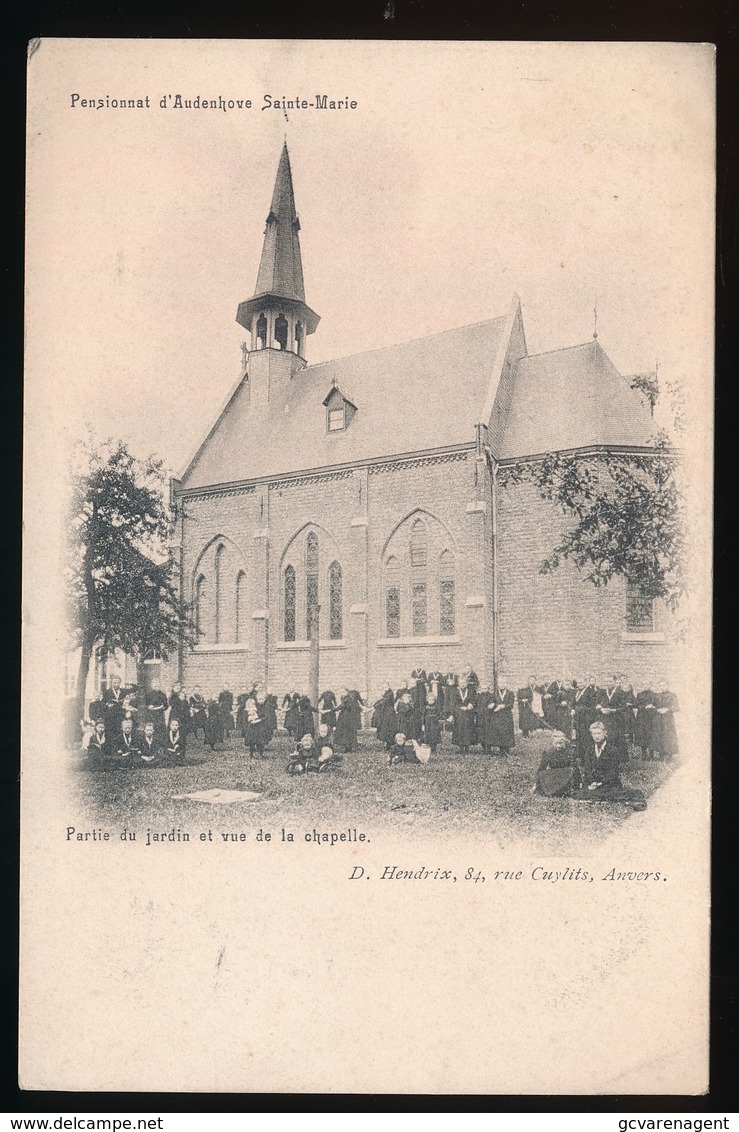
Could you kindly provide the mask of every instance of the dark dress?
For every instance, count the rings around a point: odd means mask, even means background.
[[[173,691],[170,695],[169,701],[170,709],[169,722],[176,718],[179,723],[181,732],[186,735],[189,729],[190,717],[189,705],[186,699],[180,694]]]
[[[442,690],[442,713],[445,719],[449,719],[453,714],[456,697],[457,681],[457,676],[453,673],[447,673],[444,679]]]
[[[204,734],[204,741],[205,745],[215,749],[216,744],[224,744],[225,733],[223,712],[220,704],[215,700],[210,700],[207,704],[205,715]]]
[[[265,720],[270,738],[270,740],[277,730],[277,699],[275,695],[271,693],[266,695],[265,706]]]
[[[206,703],[202,695],[198,694],[190,697],[190,731],[194,736],[200,728],[205,730],[206,716]]]
[[[415,729],[417,739],[420,735],[423,727],[423,716],[426,699],[426,672],[422,669],[414,669],[411,674],[411,697],[414,709],[415,717]]]
[[[339,705],[336,728],[333,739],[333,744],[336,751],[343,753],[347,753],[357,749],[357,704],[352,693],[347,693],[342,699]]]
[[[104,737],[101,741],[94,733],[90,739],[87,749],[87,764],[90,768],[104,770],[113,769],[117,762],[115,746],[112,742]]]
[[[103,699],[104,717],[106,724],[106,730],[109,735],[116,735],[120,728],[120,725],[123,718],[123,701],[125,693],[123,688],[119,688],[117,694],[113,688],[106,689],[103,694]]]
[[[266,701],[259,703],[250,696],[245,703],[246,724],[245,729],[245,744],[253,758],[255,750],[261,754],[271,738],[269,727],[269,711]]]
[[[634,725],[634,739],[635,745],[641,748],[643,757],[653,752],[656,737],[655,722],[657,718],[656,706],[657,694],[650,689],[643,689],[636,697],[637,714]]]
[[[653,725],[653,750],[666,760],[678,753],[678,745],[674,714],[678,709],[677,696],[667,691],[658,693],[655,697],[655,717]]]
[[[535,691],[541,694],[542,690],[539,686],[527,686],[517,691],[516,698],[518,705],[519,728],[526,738],[535,729],[545,729],[546,725],[545,719],[533,710],[533,703]]]
[[[583,759],[586,748],[592,741],[589,730],[590,725],[599,717],[595,709],[597,703],[599,689],[594,685],[589,685],[581,689],[576,689],[574,700],[576,738],[578,756]]]
[[[372,720],[372,725],[376,727],[378,740],[387,746],[391,745],[397,732],[397,721],[395,711],[395,700],[392,689],[388,688],[374,705]]]
[[[165,715],[168,704],[167,696],[163,691],[151,689],[146,695],[145,700],[145,717],[144,722],[151,722],[154,724],[155,734],[160,740],[163,739],[166,732],[166,724]]]
[[[117,738],[115,744],[115,753],[122,767],[129,768],[134,767],[140,763],[141,747],[140,737],[136,732],[132,732],[128,739],[122,732]]]
[[[295,739],[298,722],[298,706],[301,698],[297,691],[284,697],[282,706],[287,708],[284,720],[284,727],[293,738]]]
[[[545,750],[542,755],[537,773],[535,788],[535,793],[549,797],[570,797],[581,787],[581,775],[576,763],[574,749],[570,744],[564,749],[553,748]]]
[[[511,689],[502,689],[497,693],[489,693],[490,699],[484,708],[480,708],[478,696],[478,729],[480,741],[485,748],[498,748],[503,754],[515,746],[515,737],[513,717],[514,694]]]
[[[453,712],[454,722],[452,734],[452,742],[463,751],[474,745],[477,741],[475,720],[476,696],[469,688],[465,689],[457,688],[456,693],[456,700]]]
[[[418,740],[420,738],[417,712],[415,706],[412,701],[408,702],[401,698],[396,702],[395,707],[396,729],[395,734],[401,732],[409,739],[414,739]]]
[[[154,769],[165,765],[165,745],[155,732],[150,742],[145,736],[141,738],[140,745],[140,754],[138,765],[144,768]]]
[[[427,703],[424,712],[423,737],[423,742],[430,747],[431,751],[435,752],[442,739],[442,722],[439,710],[438,703]]]
[[[616,686],[598,690],[596,700],[596,718],[602,720],[607,732],[609,743],[616,748],[622,758],[626,755],[626,744],[624,736],[624,709],[627,703],[627,697],[624,690]]]
[[[555,717],[555,701],[557,690],[557,681],[553,681],[545,685],[542,685],[542,701],[545,721],[552,729],[556,728]]]
[[[224,731],[227,732],[234,729],[233,707],[234,703],[233,693],[224,689],[219,693],[218,702],[222,715]]]
[[[333,691],[328,690],[323,692],[318,701],[319,717],[319,722],[328,726],[331,731],[335,728],[337,720],[337,702],[336,697]]]
[[[298,742],[306,734],[315,735],[314,713],[312,706],[308,697],[304,696],[299,699],[297,706],[295,728],[295,737]]]
[[[640,809],[646,808],[645,798],[641,791],[624,786],[621,780],[619,769],[621,758],[620,752],[606,739],[599,749],[591,737],[586,747],[583,762],[582,788],[573,795],[581,800],[626,802]]]
[[[405,763],[418,764],[422,763],[417,756],[412,742],[408,740],[401,745],[393,744],[388,753],[388,761],[389,765],[397,765]]]
[[[569,741],[571,739],[573,728],[573,720],[572,711],[574,699],[574,689],[566,686],[560,681],[555,681],[550,687],[552,697],[550,711],[551,725],[554,729],[562,732]]]
[[[164,744],[165,756],[168,763],[172,765],[185,765],[186,761],[185,755],[186,751],[186,739],[181,730],[175,735],[171,729],[168,729]]]
[[[436,704],[440,714],[443,715],[443,686],[444,676],[440,671],[427,673],[427,695],[433,692],[436,698]]]

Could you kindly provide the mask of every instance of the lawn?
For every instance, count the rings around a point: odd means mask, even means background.
[[[232,739],[215,752],[203,748],[200,740],[191,742],[187,755],[205,760],[199,765],[164,769],[109,773],[89,770],[81,753],[73,755],[75,783],[87,820],[101,826],[161,829],[192,829],[217,820],[226,827],[256,831],[260,826],[277,831],[283,826],[298,833],[356,828],[370,835],[375,832],[495,839],[502,848],[526,842],[542,854],[589,852],[633,814],[625,804],[541,798],[531,791],[546,736],[541,732],[522,739],[508,758],[486,755],[478,748],[462,757],[447,739],[428,764],[388,767],[386,753],[371,733],[360,735],[360,750],[344,756],[342,765],[328,773],[290,777],[284,770],[293,746],[286,735],[275,736],[262,759],[250,760],[241,740]],[[624,783],[642,790],[648,799],[670,774],[670,764],[632,759],[623,768]],[[253,791],[261,796],[257,800],[218,805],[173,796],[215,788]]]

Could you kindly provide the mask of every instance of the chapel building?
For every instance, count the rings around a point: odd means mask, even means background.
[[[620,671],[643,686],[669,672],[670,615],[664,604],[646,601],[619,578],[598,590],[567,563],[548,576],[538,569],[560,537],[566,518],[530,485],[501,486],[500,468],[552,452],[651,451],[654,425],[646,398],[612,364],[596,338],[580,345],[529,356],[518,296],[501,316],[397,345],[311,366],[306,358],[319,318],[306,301],[290,162],[286,145],[281,152],[254,295],[238,306],[237,320],[249,335],[244,373],[181,478],[170,485],[178,522],[174,547],[183,595],[193,605],[200,643],[180,651],[178,676],[189,689],[199,684],[207,695],[227,686],[240,690],[261,679],[277,692],[308,689],[310,610],[319,606],[320,687],[352,687],[373,698],[388,680],[395,688],[419,665],[429,671],[460,672],[468,662],[486,682],[502,675],[516,688],[531,674],[567,678],[593,674],[603,684]]]

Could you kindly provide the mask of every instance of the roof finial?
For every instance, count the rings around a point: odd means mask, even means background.
[[[594,321],[593,340],[597,340],[598,336],[597,329],[597,293],[595,293],[594,298],[594,309],[593,307]]]

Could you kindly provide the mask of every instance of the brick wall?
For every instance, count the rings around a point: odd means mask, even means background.
[[[239,690],[255,679],[266,680],[280,698],[288,689],[307,690],[309,670],[306,606],[305,558],[307,533],[314,530],[319,540],[318,586],[321,609],[321,687],[355,687],[374,700],[387,680],[396,687],[419,662],[426,670],[459,671],[469,661],[483,679],[493,679],[493,566],[489,471],[472,450],[459,458],[355,469],[330,476],[296,479],[256,489],[187,500],[183,542],[183,574],[187,596],[201,572],[212,587],[218,552],[221,583],[218,642],[211,619],[210,640],[185,656],[183,679],[188,689],[198,683],[207,695],[226,685]],[[499,643],[500,673],[518,685],[531,674],[570,677],[594,675],[602,681],[621,670],[636,684],[671,676],[671,616],[664,607],[657,608],[655,630],[646,640],[626,636],[624,583],[619,580],[598,591],[567,563],[549,577],[539,574],[539,564],[555,544],[564,518],[528,484],[497,490]],[[419,517],[426,530],[427,638],[412,636],[410,530]],[[452,637],[440,635],[438,558],[444,550],[453,551],[457,629]],[[401,596],[400,639],[386,637],[384,564],[390,553],[398,560]],[[329,640],[329,565],[338,560],[342,571],[342,637]],[[284,640],[284,568],[289,562],[296,569],[296,640]],[[243,571],[237,611],[236,580]]]
[[[606,682],[613,674],[623,672],[636,685],[645,686],[661,676],[674,683],[674,619],[663,603],[656,603],[654,632],[648,640],[624,639],[626,602],[624,581],[618,578],[599,590],[584,578],[575,567],[565,562],[552,575],[541,575],[538,567],[558,541],[566,519],[553,504],[544,502],[533,485],[524,484],[497,489],[498,544],[497,551],[498,576],[500,672],[518,686],[530,675],[572,677],[594,675],[599,682]]]
[[[279,696],[291,688],[307,689],[309,664],[305,588],[305,544],[308,531],[315,531],[319,540],[319,598],[321,606],[321,687],[351,686],[375,698],[386,680],[398,685],[419,662],[426,668],[459,671],[468,660],[481,675],[491,675],[492,639],[489,621],[491,604],[490,506],[484,467],[469,452],[461,458],[350,471],[329,476],[290,480],[245,492],[235,491],[186,500],[183,533],[183,576],[186,595],[191,598],[196,579],[203,575],[214,599],[216,554],[220,569],[219,640],[215,642],[214,614],[206,624],[209,639],[185,657],[183,680],[188,689],[199,683],[206,693],[226,685],[240,687],[253,678],[265,678]],[[435,640],[411,639],[409,536],[414,520],[421,517],[427,532],[427,631]],[[377,640],[386,638],[384,561],[391,552],[401,561],[403,610],[400,641],[377,645]],[[456,632],[448,640],[440,634],[438,557],[445,549],[454,553]],[[333,560],[342,565],[343,629],[341,640],[329,640],[328,567]],[[296,641],[284,641],[284,568],[293,564],[297,577]],[[251,623],[250,636],[243,635],[243,609],[240,601],[237,633],[235,579],[243,570],[242,595]],[[265,623],[270,642],[265,656]]]

